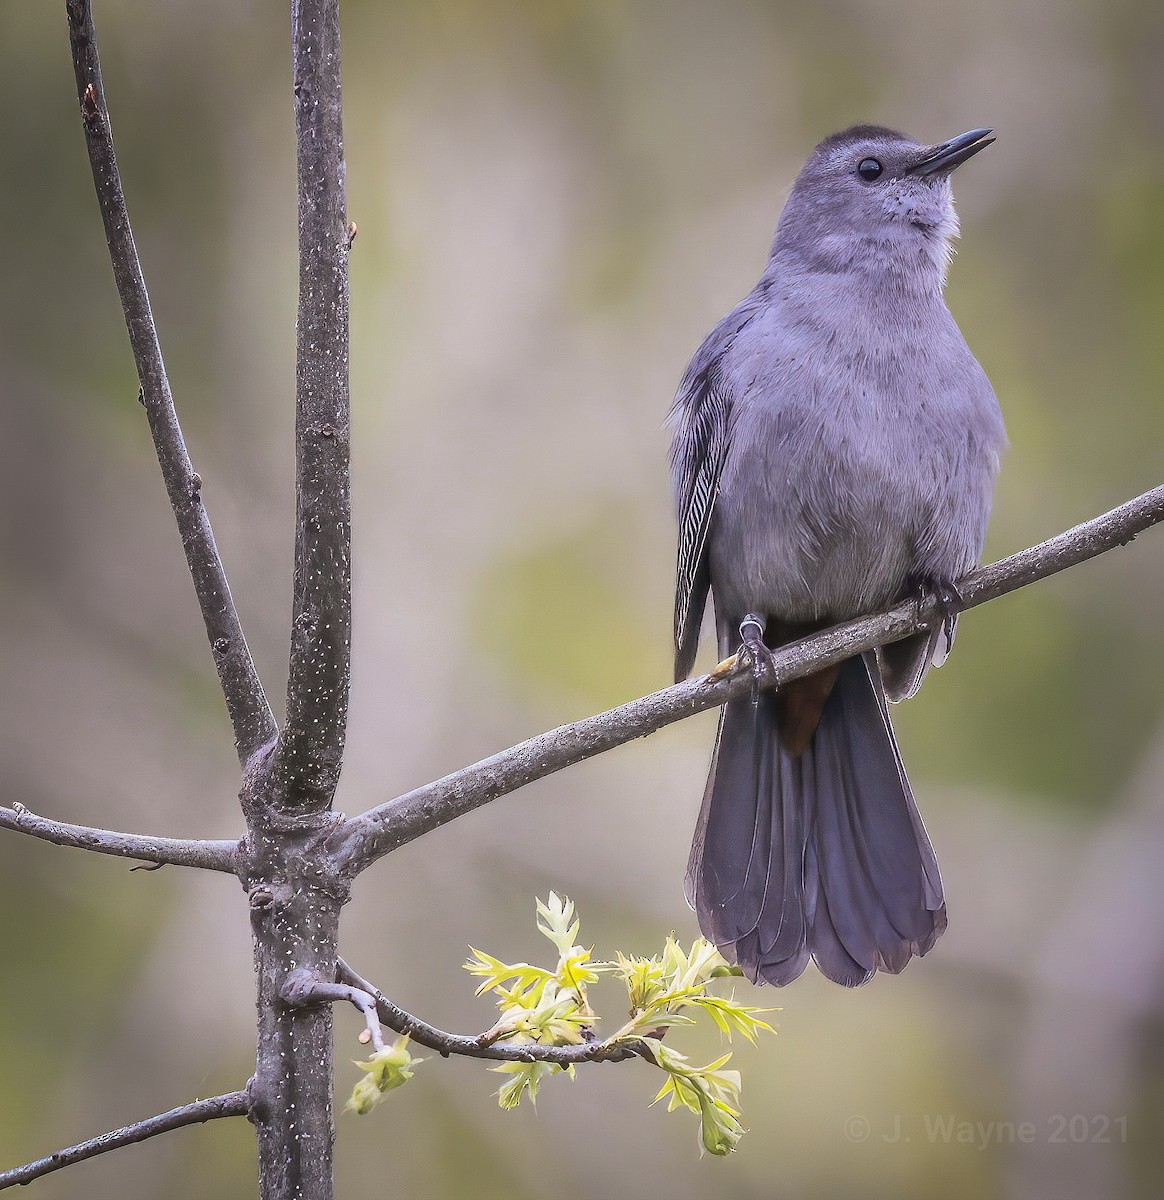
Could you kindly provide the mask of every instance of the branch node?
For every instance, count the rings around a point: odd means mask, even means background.
[[[342,983],[327,981],[310,969],[298,968],[287,975],[279,989],[279,993],[284,1002],[293,1007],[340,1002],[350,1003],[365,1016],[367,1038],[361,1037],[361,1042],[370,1042],[377,1053],[385,1049],[382,1030],[378,1017],[376,997],[368,990]]]

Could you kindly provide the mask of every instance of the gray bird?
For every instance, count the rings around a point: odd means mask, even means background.
[[[860,124],[821,141],[801,171],[780,219],[767,266],[756,287],[708,336],[687,368],[670,414],[672,475],[679,520],[675,631],[677,680],[692,671],[707,594],[713,595],[720,657],[742,650],[759,670],[772,649],[822,627],[919,595],[936,595],[948,614],[941,626],[770,692],[730,701],[723,712],[687,872],[686,892],[704,933],[754,981],[783,985],[801,975],[811,955],[825,976],[849,987],[866,983],[878,969],[896,973],[933,946],[947,922],[938,862],[914,802],[890,724],[887,703],[910,697],[950,649],[956,618],[956,580],[979,563],[1005,431],[996,396],[945,303],[943,293],[956,222],[950,172],[993,141],[982,128],[929,147],[891,129]]]

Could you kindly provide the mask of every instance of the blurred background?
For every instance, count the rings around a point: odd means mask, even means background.
[[[662,421],[682,369],[706,330],[753,285],[796,168],[821,136],[859,119],[896,125],[927,141],[992,124],[999,143],[956,177],[964,237],[948,300],[1001,397],[1011,435],[987,550],[992,559],[1038,541],[1159,483],[1164,423],[1164,8],[1150,0],[864,3],[347,0],[344,19],[353,302],[355,649],[349,751],[337,806],[355,812],[528,736],[668,684],[674,540]],[[731,1160],[699,1159],[694,1119],[646,1107],[659,1082],[642,1063],[547,1082],[536,1110],[500,1113],[481,1063],[433,1060],[370,1118],[338,1117],[338,1194],[500,1197],[1156,1197],[1164,1187],[1164,696],[1164,539],[1154,531],[1134,545],[967,615],[953,659],[896,718],[904,754],[946,876],[950,930],[926,960],[850,994],[809,973],[792,988],[745,997],[778,1006],[779,1037],[737,1049],[749,1135]],[[147,433],[85,160],[61,4],[7,0],[0,6],[0,798],[61,819],[173,835],[228,837],[240,832],[230,731]],[[121,167],[181,417],[256,659],[278,711],[284,690],[292,528],[295,228],[287,5],[258,0],[103,0],[96,11]],[[195,1097],[242,1086],[253,1064],[253,1003],[244,897],[232,878],[128,866],[0,833],[0,1165],[11,1165]],[[445,1028],[474,1033],[493,1021],[461,967],[469,943],[513,960],[547,953],[533,926],[534,895],[568,892],[598,953],[655,951],[669,931],[694,936],[681,885],[716,722],[709,713],[514,794],[384,860],[362,878],[344,924],[342,952],[400,1003]],[[38,1198],[252,1195],[252,1131],[224,1121],[102,1158],[32,1185]],[[355,1083],[357,1016],[337,1012],[337,1093]]]

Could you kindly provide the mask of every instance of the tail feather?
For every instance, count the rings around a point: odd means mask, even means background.
[[[845,852],[836,867],[863,873],[867,900],[880,903],[881,912],[902,938],[920,939],[932,930],[932,915],[927,905],[930,877],[939,879],[936,858],[922,827],[886,714],[877,703],[879,690],[867,662],[854,660],[843,687],[838,689],[838,703],[818,732],[817,754],[830,742],[842,764],[843,784],[833,797],[847,811],[849,840],[839,842]],[[820,812],[834,806],[821,802]]]
[[[765,905],[772,864],[772,802],[776,791],[770,773],[779,767],[769,749],[774,705],[770,697],[760,697],[756,703],[734,703],[723,710],[687,879],[687,898],[694,906],[696,895],[703,897],[707,920],[703,930],[718,943],[732,943],[755,931]],[[757,802],[746,812],[737,812],[730,800],[736,794],[753,794]]]
[[[847,987],[861,986],[872,977],[876,968],[868,966],[867,954],[862,951],[872,936],[868,930],[857,931],[863,917],[857,912],[849,909],[851,898],[836,893],[835,881],[825,882],[819,864],[819,839],[811,839],[806,857],[806,894],[811,915],[808,945],[812,956],[823,976]],[[830,904],[830,887],[834,888],[833,900]]]
[[[806,859],[806,889],[811,913],[812,951],[824,975],[853,987],[866,982],[873,973],[868,964],[876,961],[879,946],[894,937],[882,913],[865,902],[869,880],[859,856],[859,844],[853,830],[849,806],[845,803],[848,784],[844,760],[826,730],[819,728],[809,755],[814,767],[813,794],[826,800],[814,806],[814,824]]]
[[[913,957],[929,950],[946,926],[941,881],[936,859],[910,791],[893,735],[873,654],[845,662],[807,751],[795,756],[780,743],[776,701],[767,695],[726,705],[687,874],[687,894],[705,933],[754,980],[782,984],[799,976],[811,955],[826,976],[851,987],[866,982],[877,969],[897,973]]]
[[[893,733],[885,688],[879,685],[879,661],[866,655],[864,661],[871,688],[876,698],[884,732],[892,749],[901,785],[908,799],[907,808],[919,853],[924,880],[926,908],[940,916],[942,920],[933,940],[943,932],[946,926],[941,875],[936,856],[919,812],[914,802],[897,743]]]
[[[799,781],[805,765],[803,758],[794,758],[780,747],[774,713],[770,710],[765,728],[764,751],[771,765],[767,778],[771,794],[768,806],[773,815],[765,841],[771,864],[765,901],[753,936],[746,946],[737,945],[737,962],[754,981],[766,980],[788,982],[801,974],[809,959],[808,914],[802,885],[805,869],[805,847],[809,814],[799,799],[807,793]],[[789,797],[791,802],[780,802],[783,797]]]

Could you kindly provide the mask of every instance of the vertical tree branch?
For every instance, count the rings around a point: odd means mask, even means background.
[[[296,436],[297,450],[295,576],[286,726],[275,767],[275,802],[286,813],[318,813],[328,808],[338,782],[345,739],[350,663],[350,521],[348,344],[348,240],[342,115],[339,0],[293,0],[292,11],[299,212],[300,284],[297,339]]]
[[[330,1005],[295,1006],[284,989],[296,972],[327,980],[335,979],[340,908],[347,898],[346,887],[335,885],[319,844],[340,773],[345,740],[350,666],[350,533],[347,234],[341,84],[339,0],[291,0],[299,220],[300,287],[297,328],[296,440],[296,521],[293,605],[286,723],[268,772],[258,761],[243,790],[249,825],[247,879],[251,903],[259,1021],[253,1115],[258,1135],[262,1200],[330,1200],[333,1193],[332,1017]]]
[[[333,1193],[333,1019],[330,1005],[293,1006],[285,1000],[283,990],[289,976],[302,970],[328,979],[336,972],[340,898],[318,889],[293,864],[310,862],[310,833],[305,839],[282,832],[254,848],[262,884],[250,889],[254,954],[258,986],[258,1051],[252,1093],[252,1114],[258,1141],[261,1200],[331,1200]]]
[[[66,0],[70,42],[89,158],[115,277],[140,382],[141,394],[162,473],[184,548],[231,721],[240,762],[245,763],[259,747],[275,739],[277,729],[240,624],[201,495],[201,480],[193,469],[180,428],[128,214],[116,160],[104,93],[90,0]]]

